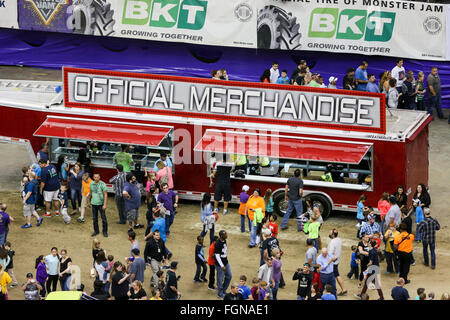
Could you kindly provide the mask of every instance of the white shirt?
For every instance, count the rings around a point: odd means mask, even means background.
[[[328,251],[332,256],[337,257],[337,260],[333,263],[336,265],[338,265],[340,261],[340,259],[342,248],[342,240],[339,238],[333,238],[328,245]]]
[[[396,109],[398,105],[398,100],[399,94],[396,88],[391,88],[389,89],[388,100],[388,107]]]
[[[280,76],[280,74],[279,69],[275,70],[272,67],[270,70],[270,83],[277,83],[277,81]]]
[[[268,266],[265,262],[259,269],[258,274],[258,278],[262,280],[262,281],[266,281],[269,286],[271,284],[272,276],[272,267],[268,267]]]
[[[395,66],[392,70],[391,72],[391,76],[397,80],[397,84],[396,85],[397,87],[401,87],[403,83],[406,78],[406,74],[405,69],[402,65],[402,67]]]

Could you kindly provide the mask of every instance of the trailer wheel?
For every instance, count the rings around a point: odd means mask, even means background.
[[[284,192],[279,192],[273,196],[274,205],[274,209],[277,215],[281,217],[283,217],[287,211],[288,207],[288,201],[285,200]],[[295,214],[296,210],[294,209],[292,214],[291,214],[290,218],[294,218],[298,215]],[[303,200],[303,208],[305,211],[305,203]]]
[[[323,220],[327,219],[330,215],[332,206],[329,200],[324,196],[320,194],[311,194],[307,196],[311,199],[313,207],[316,204],[319,208],[319,212],[320,210]]]

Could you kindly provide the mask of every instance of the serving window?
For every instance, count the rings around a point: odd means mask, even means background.
[[[209,175],[217,159],[222,159],[225,153],[227,162],[233,163],[233,178],[269,182],[281,182],[286,181],[278,178],[288,178],[294,175],[295,169],[300,169],[302,178],[306,181],[311,181],[309,185],[332,187],[370,189],[373,184],[373,145],[369,143],[361,143],[344,141],[285,136],[260,137],[264,141],[270,141],[262,148],[256,147],[258,136],[249,138],[243,133],[237,132],[231,133],[212,129],[207,131],[195,147],[194,150],[208,153],[207,175]],[[229,150],[242,150],[246,153],[234,153]]]
[[[46,137],[50,138],[50,156],[51,160],[56,162],[61,155],[67,156],[69,163],[74,164],[78,159],[81,148],[86,150],[92,166],[96,167],[111,168],[115,168],[114,157],[121,149],[121,145],[128,145],[127,152],[132,156],[134,163],[134,169],[139,170],[142,168],[153,168],[154,164],[159,157],[161,152],[165,152],[170,158],[173,150],[173,128],[166,126],[159,126],[144,124],[136,124],[123,122],[59,117],[53,117],[49,116],[34,134],[35,136]]]

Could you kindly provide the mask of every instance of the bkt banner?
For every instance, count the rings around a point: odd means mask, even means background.
[[[446,9],[444,5],[405,1],[383,0],[313,0],[295,1],[263,0],[258,2],[258,47],[276,49],[324,51],[373,55],[380,55],[432,60],[444,60],[446,56],[446,21]]]

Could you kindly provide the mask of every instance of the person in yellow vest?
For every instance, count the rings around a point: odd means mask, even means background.
[[[255,216],[255,212],[258,208],[259,209],[261,210],[263,214],[263,219],[265,215],[265,202],[263,197],[261,197],[261,192],[259,188],[255,188],[254,192],[253,192],[252,196],[250,196],[246,204],[246,212],[248,217],[251,221],[251,234],[249,248],[252,248],[256,246],[256,226],[254,222]]]
[[[233,155],[233,160],[235,164],[235,170],[244,170],[246,173],[247,171],[247,164],[248,166],[247,156],[245,155]]]

